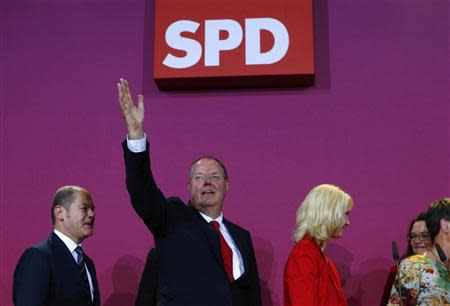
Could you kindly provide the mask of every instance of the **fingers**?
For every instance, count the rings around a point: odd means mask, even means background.
[[[129,88],[128,81],[126,79],[120,78],[120,84],[122,89],[125,94],[129,93]]]
[[[117,83],[118,93],[119,100],[119,104],[122,110],[124,110],[123,95],[123,93],[122,88],[120,83]]]
[[[143,95],[139,94],[138,97],[138,109],[143,111],[144,109],[144,99]]]
[[[144,134],[142,126],[144,118],[144,108],[143,95],[138,95],[138,102],[136,107],[132,100],[129,85],[127,79],[120,78],[119,84],[117,83],[119,99],[119,103],[123,114],[128,131],[128,135],[130,139],[142,139],[144,136]]]
[[[131,94],[128,82],[126,79],[120,78],[121,84],[122,87],[125,100],[131,104],[133,104],[131,96]]]
[[[125,113],[130,111],[134,112],[136,109],[133,102],[128,82],[126,79],[120,78],[120,82],[118,83],[117,83],[119,99],[119,103],[123,112]],[[144,112],[144,108],[143,95],[139,94],[138,97],[138,101],[137,108],[140,112]]]
[[[129,110],[133,105],[133,101],[132,101],[130,92],[127,80],[120,78],[120,82],[117,84],[118,88],[119,96],[119,103],[121,107],[124,112]]]

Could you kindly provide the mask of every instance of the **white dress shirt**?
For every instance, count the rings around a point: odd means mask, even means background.
[[[228,231],[228,230],[223,222],[223,216],[222,212],[218,218],[214,219],[201,212],[199,212],[201,215],[208,223],[213,220],[219,222],[219,228],[226,242],[232,250],[233,256],[232,262],[233,264],[233,275],[235,280],[239,278],[245,272],[243,262],[243,258]],[[144,133],[144,138],[136,140],[130,140],[127,135],[127,146],[130,151],[134,153],[140,153],[146,150],[146,137]]]
[[[203,213],[199,212],[202,217],[209,223],[212,221],[218,222],[220,231],[222,234],[226,242],[231,249],[233,254],[232,260],[233,268],[233,276],[235,280],[239,278],[244,272],[244,268],[242,256],[239,251],[228,231],[228,230],[223,222],[223,216],[222,212],[218,218],[214,219]]]
[[[54,233],[60,238],[67,247],[72,255],[76,263],[77,263],[77,253],[75,252],[75,248],[80,245],[81,248],[81,244],[78,245],[72,240],[67,236],[62,233],[56,229],[54,229]],[[91,301],[93,301],[93,296],[94,298],[93,291],[93,285],[91,276],[88,268],[85,262],[85,269],[86,267],[87,276],[90,288]]]

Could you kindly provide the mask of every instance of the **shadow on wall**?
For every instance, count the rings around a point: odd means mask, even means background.
[[[330,243],[327,247],[326,251],[333,262],[339,274],[341,280],[342,286],[344,289],[347,300],[348,306],[362,306],[360,299],[362,295],[360,291],[359,281],[356,276],[352,275],[351,271],[352,263],[354,258],[352,253],[345,248],[339,245],[332,243]],[[353,293],[350,296],[348,287],[355,286],[356,283],[356,292],[351,290],[349,291]]]
[[[379,305],[383,294],[384,284],[390,268],[393,265],[391,261],[383,257],[376,257],[370,258],[362,262],[356,272],[352,272],[352,263],[355,257],[348,250],[339,245],[331,243],[327,248],[327,252],[338,270],[349,306],[375,305]],[[373,292],[377,292],[380,294],[373,294]]]
[[[12,305],[12,287],[11,290],[8,290],[8,289],[5,283],[6,282],[1,281],[0,284],[0,305],[6,305],[4,306],[11,305]]]
[[[259,274],[261,289],[262,301],[262,305],[267,306],[274,306],[274,298],[270,289],[270,288],[274,287],[270,284],[270,280],[272,279],[274,272],[277,268],[273,256],[273,247],[271,242],[260,237],[255,236],[257,237],[253,237],[254,248],[257,259]],[[275,300],[278,300],[278,297],[275,297]]]
[[[354,276],[354,279],[359,280],[352,292],[356,292],[352,296],[353,299],[358,299],[360,304],[349,304],[349,306],[358,305],[379,305],[382,298],[386,278],[393,263],[389,259],[382,257],[373,257],[361,262],[358,271],[359,271],[358,275]]]
[[[352,277],[351,272],[351,268],[353,260],[353,254],[349,252],[346,248],[332,242],[327,246],[326,251],[333,262],[338,272],[342,283],[342,287],[345,288],[346,284]]]
[[[112,277],[113,291],[109,297],[105,299],[102,305],[107,306],[132,306],[134,305],[139,282],[141,275],[142,268],[144,264],[141,260],[133,256],[126,255],[121,257],[120,257],[112,269]]]

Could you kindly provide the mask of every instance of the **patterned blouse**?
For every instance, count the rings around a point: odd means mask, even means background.
[[[424,255],[414,255],[403,260],[400,264],[399,270],[401,294],[404,306],[418,305],[435,306],[450,305],[450,275],[445,266],[425,253]],[[397,278],[392,288],[388,305],[400,305],[400,299]]]

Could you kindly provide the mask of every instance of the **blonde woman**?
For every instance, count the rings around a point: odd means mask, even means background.
[[[317,305],[336,306],[347,305],[338,274],[332,262],[328,257],[325,251],[328,241],[332,238],[338,238],[342,236],[345,227],[350,224],[348,217],[353,205],[351,197],[337,186],[326,184],[314,187],[309,193],[297,211],[294,238],[295,244],[291,251],[287,260],[284,272],[284,306]]]

